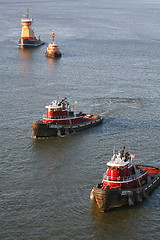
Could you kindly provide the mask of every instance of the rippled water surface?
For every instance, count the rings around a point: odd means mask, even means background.
[[[110,159],[113,149],[124,145],[135,154],[137,163],[151,164],[160,166],[159,156],[160,142],[160,72],[159,64],[160,54],[160,2],[151,0],[113,0],[87,0],[33,1],[1,1],[0,53],[0,79],[1,83],[0,94],[1,101],[0,130],[1,135],[0,142],[1,146],[0,179],[0,239],[4,240],[53,239],[105,239],[109,240],[116,239],[130,240],[145,239],[160,239],[159,227],[160,221],[159,205],[160,197],[159,187],[145,202],[131,207],[120,208],[103,214],[98,211],[96,204],[89,199],[90,190],[101,180],[106,167],[106,162]],[[70,136],[47,139],[32,139],[31,121],[40,120],[45,112],[45,105],[56,99],[58,94],[60,98],[67,97],[71,105],[76,100],[78,101],[77,110],[102,115],[105,122],[100,126]],[[34,20],[33,26],[37,37],[39,34],[46,44],[36,49],[30,50],[19,50],[17,46],[21,31],[21,18],[28,8]],[[56,35],[55,39],[59,46],[63,57],[57,61],[46,58],[44,54],[48,44],[51,40],[51,32],[54,28]]]

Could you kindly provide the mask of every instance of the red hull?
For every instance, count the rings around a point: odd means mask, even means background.
[[[58,125],[66,125],[73,124],[82,123],[83,119],[83,116],[79,116],[81,117],[70,118],[58,119],[53,119],[43,118],[43,122],[46,123],[50,123]]]

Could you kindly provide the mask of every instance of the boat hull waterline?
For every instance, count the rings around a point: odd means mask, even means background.
[[[97,184],[97,186],[92,189],[90,194],[90,198],[91,200],[95,200],[97,204],[100,211],[101,212],[105,212],[113,208],[120,207],[127,205],[129,206],[133,205],[138,202],[141,202],[148,197],[148,196],[155,188],[159,186],[160,182],[160,168],[151,166],[143,165],[136,165],[136,168],[142,169],[146,169],[148,173],[148,180],[143,186],[136,188],[128,188],[123,189],[117,188],[111,188],[109,189],[101,187],[101,183]]]
[[[56,52],[50,53],[46,51],[45,53],[46,57],[47,57],[51,58],[56,59],[61,57],[61,53],[60,52]]]
[[[81,123],[78,123],[66,125],[61,125],[50,123],[45,123],[42,121],[40,121],[32,122],[33,135],[35,138],[39,138],[50,137],[67,135],[72,134],[72,133],[87,129],[91,127],[93,127],[102,123],[103,122],[103,118],[99,116],[98,115],[96,119],[89,120],[85,120]]]
[[[19,49],[23,49],[34,48],[42,45],[45,43],[43,41],[35,39],[19,39],[18,49],[19,47]]]

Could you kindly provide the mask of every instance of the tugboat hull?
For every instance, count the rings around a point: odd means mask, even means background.
[[[44,44],[44,42],[40,40],[34,39],[29,39],[21,38],[23,39],[19,39],[18,49],[19,48],[21,49],[34,48]]]
[[[148,182],[142,186],[138,188],[121,189],[119,188],[103,188],[101,183],[94,187],[93,188],[90,194],[90,199],[95,200],[97,204],[99,209],[101,212],[105,212],[113,208],[120,207],[125,205],[129,205],[129,206],[133,205],[137,202],[142,202],[160,183],[160,169],[156,167],[149,166],[143,165],[136,165],[136,167],[140,168],[145,169],[148,171],[149,175]]]
[[[61,53],[59,52],[48,53],[46,50],[45,54],[47,58],[48,57],[51,58],[56,59],[61,57]]]
[[[41,121],[32,122],[33,136],[37,138],[46,137],[52,137],[57,136],[66,135],[83,130],[100,124],[102,123],[103,119],[102,117],[98,117],[97,119],[88,120],[84,120],[82,123],[69,125],[57,125],[50,123],[44,123]]]

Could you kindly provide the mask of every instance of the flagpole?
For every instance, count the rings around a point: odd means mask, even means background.
[[[77,105],[77,101],[73,102],[75,103],[74,111],[74,113]]]

